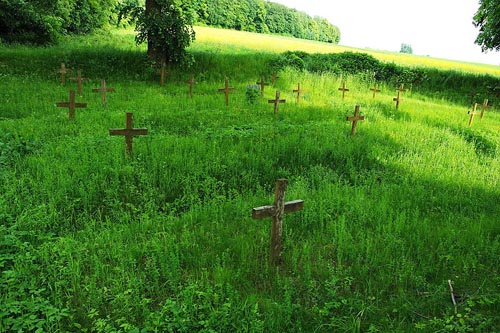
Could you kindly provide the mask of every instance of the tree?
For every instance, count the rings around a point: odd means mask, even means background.
[[[476,14],[475,14],[473,23],[480,31],[476,39],[475,43],[481,46],[483,52],[489,50],[500,50],[500,0],[480,0],[480,6]]]
[[[410,44],[402,43],[401,46],[400,53],[413,54],[413,50],[411,45]]]

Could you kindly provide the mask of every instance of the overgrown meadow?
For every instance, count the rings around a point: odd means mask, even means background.
[[[380,81],[381,92],[374,99],[370,90],[375,82],[365,76],[340,76],[283,68],[274,86],[266,86],[263,97],[251,98],[247,91],[264,75],[270,81],[270,63],[278,55],[273,49],[256,47],[263,36],[246,34],[248,48],[240,42],[227,46],[233,33],[203,29],[190,50],[196,61],[190,68],[173,68],[165,86],[160,88],[157,70],[147,61],[144,48],[135,47],[132,34],[121,31],[69,39],[63,44],[50,48],[0,47],[0,331],[25,332],[493,332],[500,330],[500,161],[500,113],[494,108],[468,126],[470,105],[452,102],[455,92],[440,89],[431,96],[408,89],[397,111],[395,86]],[[251,208],[272,204],[276,179],[288,178],[287,200],[303,199],[305,210],[284,216],[282,264],[278,267],[268,266],[270,219],[252,220]],[[68,111],[54,103],[68,100],[69,90],[77,87],[71,80],[62,87],[55,71],[62,62],[88,79],[77,101],[89,104],[86,109],[76,109],[74,121],[68,121]],[[125,154],[124,138],[109,135],[109,129],[125,127],[125,112],[134,112],[134,128],[148,128],[148,135],[134,138],[132,156]],[[99,87],[101,78],[117,91],[109,94],[106,107],[91,89]],[[356,103],[366,119],[358,123],[356,136],[350,137],[351,124],[345,118],[353,114]],[[269,103],[278,89],[286,100],[276,115]],[[301,42],[276,36],[272,45],[292,49]],[[226,77],[234,88],[227,107],[221,92]],[[190,99],[186,81],[192,73],[197,81]],[[304,93],[299,104],[293,91],[300,81]],[[497,71],[491,67],[474,66],[473,73]],[[342,79],[350,90],[342,101]]]

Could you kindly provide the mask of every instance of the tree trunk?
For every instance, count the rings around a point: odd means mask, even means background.
[[[160,11],[160,7],[156,0],[146,0],[145,7],[145,13],[146,17],[155,12],[159,12]],[[149,38],[148,37],[148,42],[147,53],[150,58],[154,60],[158,60],[158,53],[156,49],[154,48],[153,44]]]

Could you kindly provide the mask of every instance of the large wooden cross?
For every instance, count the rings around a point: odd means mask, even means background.
[[[342,100],[344,100],[345,94],[345,92],[348,92],[349,90],[350,89],[346,88],[346,84],[344,80],[342,83],[342,87],[337,89],[340,91],[342,91]]]
[[[262,98],[264,96],[264,92],[265,86],[267,86],[270,84],[265,82],[265,77],[263,76],[261,76],[261,80],[260,82],[256,82],[256,84],[260,85],[261,89],[261,94]]]
[[[229,103],[229,93],[230,91],[234,91],[235,88],[233,87],[229,87],[229,82],[227,78],[225,81],[225,87],[223,88],[218,89],[219,92],[224,92],[225,96],[225,101],[226,107]]]
[[[301,93],[305,91],[301,90],[301,85],[302,84],[298,83],[298,88],[294,90],[293,89],[293,93],[297,93],[297,103],[300,103],[301,97]]]
[[[373,91],[373,98],[375,98],[377,93],[382,91],[379,88],[378,84],[375,84],[373,89],[372,87],[370,90]]]
[[[66,67],[64,63],[61,63],[61,68],[59,69],[54,70],[56,73],[60,73],[61,75],[61,84],[64,85],[65,83],[65,76],[66,74],[70,74],[72,70]]]
[[[492,106],[488,106],[489,99],[485,99],[481,107],[481,110],[480,119],[483,119],[484,113],[487,109],[488,110],[492,109]]]
[[[276,95],[275,99],[271,100],[268,100],[269,105],[270,104],[274,104],[274,111],[275,115],[278,111],[279,109],[279,104],[284,103],[286,103],[286,100],[282,99],[280,99],[280,91],[276,91]]]
[[[100,88],[92,89],[92,92],[95,93],[101,93],[102,100],[102,104],[105,105],[106,105],[107,101],[107,92],[115,92],[115,89],[113,88],[108,88],[107,89],[105,79],[101,80],[101,86]]]
[[[199,82],[197,82],[194,80],[194,76],[195,75],[191,74],[190,80],[184,81],[185,83],[190,85],[189,92],[191,99],[193,96],[193,86]]]
[[[79,95],[82,96],[82,90],[83,92],[82,85],[83,81],[85,81],[89,79],[87,78],[82,78],[81,73],[81,69],[78,69],[77,72],[77,77],[70,78],[71,81],[75,81],[77,82],[78,92]]]
[[[69,120],[74,120],[75,108],[86,108],[88,104],[84,103],[75,103],[75,92],[76,91],[72,90],[69,93],[69,101],[67,102],[57,102],[56,105],[58,107],[65,107],[69,109]]]
[[[133,113],[127,111],[126,116],[126,129],[110,129],[109,132],[110,136],[124,136],[126,144],[126,152],[130,155],[132,152],[132,142],[134,136],[143,135],[148,135],[148,129],[144,128],[136,128],[138,129],[133,128]]]
[[[271,238],[269,263],[275,266],[281,264],[281,254],[283,247],[282,241],[283,219],[284,214],[288,214],[302,210],[304,204],[303,200],[296,200],[288,202],[285,202],[285,195],[287,183],[287,179],[278,179],[276,185],[275,189],[274,204],[271,206],[265,206],[253,208],[252,213],[252,219],[261,219],[269,217],[272,217]]]
[[[358,121],[362,121],[364,120],[364,116],[360,116],[359,113],[360,106],[358,105],[355,106],[355,111],[354,116],[349,116],[347,117],[347,121],[352,121],[352,122],[351,136],[354,136],[356,132],[356,128],[357,124]]]
[[[468,111],[469,116],[470,114],[469,126],[471,126],[473,122],[475,116],[478,112],[477,111],[478,103],[475,103],[473,109],[474,110]]]
[[[401,101],[403,100],[401,96],[401,93],[405,91],[404,86],[404,84],[401,84],[399,88],[397,89],[398,93],[397,97],[392,99],[394,100],[392,101],[396,102],[396,109],[398,109]]]

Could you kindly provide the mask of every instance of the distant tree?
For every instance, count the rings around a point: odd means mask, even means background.
[[[410,44],[402,43],[401,46],[400,53],[413,54],[413,50],[411,45]]]
[[[475,43],[481,46],[483,51],[492,50],[500,50],[500,0],[479,0],[480,6],[473,19],[474,19],[473,23],[480,31],[476,39]]]

